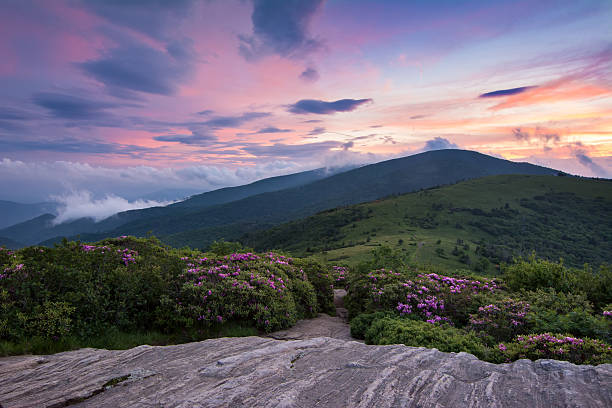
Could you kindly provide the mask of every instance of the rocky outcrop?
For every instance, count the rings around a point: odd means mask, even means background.
[[[142,346],[123,351],[85,349],[48,356],[21,356],[0,359],[0,403],[4,408],[29,407],[295,407],[546,407],[612,407],[612,365],[584,366],[549,360],[532,361],[522,360],[509,364],[496,365],[483,362],[468,354],[443,353],[435,350],[402,346],[370,346],[358,342],[324,337],[289,341],[258,337],[212,339],[201,342],[165,347]]]

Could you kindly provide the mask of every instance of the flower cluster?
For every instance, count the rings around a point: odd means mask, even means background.
[[[522,301],[517,301],[513,299],[506,299],[497,303],[479,307],[477,314],[470,314],[470,324],[474,327],[488,325],[498,329],[501,326],[520,326],[525,325],[525,318],[530,308],[529,303]]]
[[[337,266],[333,266],[332,268],[332,272],[334,280],[334,281],[339,283],[341,282],[345,282],[348,275],[348,269],[347,267]]]
[[[234,253],[229,256],[230,261],[247,261],[256,260],[260,259],[260,257],[252,253]],[[226,259],[228,258],[227,256]]]
[[[15,252],[6,248],[2,247],[0,247],[0,253],[4,253],[9,256],[14,256]]]
[[[81,244],[80,249],[85,252],[88,253],[96,252],[102,254],[108,253],[115,252],[120,255],[122,263],[127,266],[131,263],[135,263],[138,252],[134,250],[128,248],[120,249],[113,250],[110,246],[106,245],[100,246],[84,244]]]
[[[349,304],[349,311],[354,314],[364,311],[372,312],[377,310],[393,308],[403,315],[411,315],[433,324],[449,323],[463,326],[467,321],[468,317],[464,310],[472,304],[475,296],[484,296],[494,293],[501,288],[495,280],[478,280],[440,275],[435,273],[417,274],[413,271],[396,272],[392,270],[378,269],[351,281]]]
[[[582,339],[569,336],[565,336],[553,335],[549,333],[543,333],[541,334],[535,334],[524,336],[517,336],[517,341],[521,342],[525,342],[528,344],[543,344],[547,343],[558,344],[569,344],[575,346],[582,345],[585,341]]]
[[[91,252],[98,251],[103,254],[111,250],[111,249],[108,245],[100,246],[83,244],[82,243],[81,248],[84,252]]]
[[[124,249],[118,249],[117,251],[121,256],[122,261],[126,266],[130,263],[135,263],[136,261],[136,256],[138,256],[138,252],[137,251],[126,248]]]
[[[395,281],[400,280],[403,275],[398,272],[394,272],[391,270],[387,270],[383,268],[372,272],[368,273],[367,278],[370,282],[379,282],[389,283]]]
[[[495,280],[487,281],[483,281],[460,278],[456,278],[433,273],[425,274],[418,275],[419,278],[428,280],[436,289],[440,289],[442,287],[446,287],[449,289],[450,293],[457,294],[468,291],[474,294],[482,292],[488,292],[493,293],[500,288],[499,287]]]
[[[446,307],[450,301],[451,303],[461,294],[467,297],[484,291],[489,292],[494,292],[498,287],[494,281],[487,281],[483,282],[474,280],[448,277],[432,273],[430,274],[419,274],[415,280],[408,280],[400,284],[405,292],[405,299],[397,303],[396,309],[403,315],[416,313],[426,321],[433,324],[448,323],[453,324],[448,315],[453,313]],[[380,296],[384,293],[384,289],[374,288],[373,295]]]
[[[271,252],[270,252],[266,254],[267,259],[269,259],[270,264],[275,264],[273,263],[284,265],[288,265],[292,264],[293,260],[292,258],[287,257]],[[250,254],[246,254],[244,255],[248,255]]]
[[[548,358],[559,359],[573,362],[579,364],[585,363],[590,364],[596,364],[605,361],[612,356],[612,347],[601,341],[587,338],[578,338],[566,335],[547,333],[540,334],[520,335],[513,342],[504,344],[502,343],[498,345],[498,349],[510,360],[518,358],[527,358],[534,359]]]
[[[509,340],[518,334],[524,332],[526,323],[526,316],[530,309],[530,304],[524,301],[519,301],[512,299],[505,299],[498,302],[479,307],[477,314],[470,314],[469,325],[470,329],[484,334],[492,336],[497,339]]]
[[[3,269],[3,272],[4,273],[0,274],[0,279],[3,279],[9,277],[10,273],[14,273],[23,269],[24,265],[25,264],[21,263],[11,267],[7,267]]]
[[[185,268],[178,278],[185,283],[184,290],[177,302],[180,310],[190,318],[201,322],[206,325],[221,323],[231,319],[243,319],[254,320],[258,327],[267,330],[284,327],[293,322],[295,318],[295,303],[301,304],[300,308],[310,316],[317,313],[316,296],[311,285],[304,283],[308,278],[304,269],[293,265],[293,259],[272,253],[258,255],[251,253],[234,253],[222,258],[192,257],[184,256],[180,258],[185,264]],[[190,305],[189,308],[180,305]]]

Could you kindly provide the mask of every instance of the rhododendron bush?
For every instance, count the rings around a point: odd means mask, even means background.
[[[157,240],[120,237],[91,244],[65,242],[54,248],[31,247],[16,251],[0,249],[0,340],[15,341],[37,337],[58,340],[65,336],[94,337],[109,330],[134,331],[155,330],[165,332],[193,330],[205,331],[234,321],[264,331],[288,328],[300,318],[311,317],[333,305],[333,280],[322,265],[312,262],[304,262],[272,253],[234,253],[224,256],[188,250],[177,250],[164,247]]]
[[[517,336],[514,341],[506,344],[500,343],[498,347],[507,361],[511,361],[520,358],[538,359],[545,358],[570,361],[577,364],[595,364],[608,363],[612,361],[612,347],[604,342],[592,339],[583,339],[565,335],[546,333],[521,336]]]
[[[492,362],[507,362],[522,358],[552,358],[587,364],[612,363],[612,307],[606,305],[598,309],[591,299],[602,304],[611,300],[612,294],[608,269],[601,268],[592,276],[604,278],[597,283],[577,285],[573,290],[570,286],[559,286],[557,279],[564,278],[566,282],[573,281],[572,272],[561,265],[539,260],[532,256],[528,261],[520,260],[507,268],[512,285],[505,284],[503,275],[494,279],[468,276],[449,276],[433,272],[427,268],[419,269],[403,268],[399,271],[380,269],[367,272],[352,271],[347,280],[348,295],[345,300],[351,319],[351,331],[354,337],[365,339],[368,344],[390,344],[401,343],[413,346],[433,347],[446,351],[466,351]],[[590,269],[586,268],[576,273],[582,276]],[[524,277],[526,283],[519,284],[518,276]]]
[[[459,278],[440,275],[435,273],[420,273],[410,270],[401,273],[390,270],[380,269],[363,276],[353,276],[349,284],[349,297],[346,301],[351,317],[363,312],[371,312],[379,310],[396,310],[400,315],[414,317],[427,321],[432,324],[448,323],[461,326],[467,323],[470,313],[474,311],[487,295],[494,294],[499,288],[498,283],[494,280]]]

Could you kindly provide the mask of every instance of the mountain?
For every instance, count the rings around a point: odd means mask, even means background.
[[[0,237],[0,247],[3,247],[9,249],[17,249],[23,247],[24,245],[11,239],[4,237]]]
[[[6,236],[28,245],[33,245],[57,237],[82,235],[83,239],[91,234],[95,236],[107,236],[105,232],[114,230],[121,225],[139,220],[162,218],[170,214],[176,216],[241,199],[253,195],[299,186],[328,176],[342,170],[341,168],[330,170],[322,168],[314,170],[264,179],[242,186],[224,188],[192,196],[188,199],[165,207],[155,207],[138,210],[132,210],[119,213],[97,223],[92,218],[83,218],[56,225],[52,223],[54,215],[41,213],[34,216],[35,218],[7,228],[0,230],[0,236]],[[51,242],[59,241],[56,239]]]
[[[369,258],[372,250],[384,245],[396,250],[413,263],[442,265],[448,268],[469,268],[477,271],[494,270],[493,265],[511,261],[515,255],[528,256],[535,250],[538,256],[557,261],[561,257],[567,265],[582,266],[585,262],[595,266],[612,261],[612,181],[571,177],[505,175],[486,177],[353,206],[326,211],[307,218],[280,225],[269,230],[246,234],[240,241],[260,251],[274,249],[289,251],[295,256],[313,255],[322,260],[355,264]]]
[[[57,204],[49,202],[46,202],[30,204],[19,203],[10,201],[0,200],[0,228],[3,228],[20,223],[46,213],[52,213],[56,211]]]
[[[327,177],[344,170],[342,168],[332,169],[319,168],[319,169],[282,176],[268,178],[246,185],[235,187],[229,187],[216,190],[206,193],[193,196],[189,199],[172,205],[172,208],[191,209],[205,208],[215,205],[223,204],[243,199],[252,196],[264,193],[277,191],[307,184]]]
[[[554,175],[558,171],[526,163],[517,163],[492,157],[477,152],[452,149],[432,151],[378,163],[339,173],[301,186],[255,195],[235,201],[203,208],[192,207],[186,202],[149,210],[156,216],[132,220],[100,234],[80,235],[82,240],[97,240],[107,236],[128,235],[142,236],[150,232],[172,245],[179,246],[205,247],[217,239],[236,239],[246,232],[264,229],[280,223],[301,218],[322,210],[379,199],[391,195],[404,193],[440,185],[451,184],[463,180],[498,174],[537,174]]]
[[[95,222],[89,218],[83,218],[56,225],[53,222],[56,215],[48,214],[44,214],[29,220],[9,227],[1,230],[0,235],[22,243],[25,245],[33,245],[38,243],[45,239],[49,238],[48,233],[52,231],[53,236],[71,236],[82,231],[88,231],[95,227]]]
[[[150,193],[138,196],[134,199],[163,202],[170,202],[179,200],[183,200],[187,199],[192,196],[201,193],[201,190],[191,189],[171,188],[160,190]]]

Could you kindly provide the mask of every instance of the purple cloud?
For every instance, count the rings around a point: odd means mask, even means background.
[[[290,105],[288,111],[292,113],[301,114],[332,114],[338,112],[345,112],[352,111],[364,104],[374,102],[370,97],[366,99],[343,99],[332,102],[328,102],[320,100],[308,99],[304,99],[299,101],[294,104]]]
[[[323,4],[323,0],[312,0],[308,1],[296,0],[253,0],[253,12],[251,17],[253,26],[253,36],[238,35],[240,42],[239,51],[245,59],[254,59],[263,54],[272,53],[285,57],[292,57],[304,55],[320,47],[320,41],[310,36],[308,32],[308,28],[314,15]]]
[[[118,107],[121,105],[111,103],[95,101],[69,95],[49,92],[42,92],[33,95],[32,99],[35,104],[46,109],[55,117],[64,119],[79,120],[83,120],[96,119],[107,116],[106,109]]]
[[[425,145],[423,149],[425,151],[435,150],[452,149],[456,149],[460,148],[456,144],[451,142],[447,139],[440,137],[434,137],[436,138],[426,141]]]
[[[478,98],[483,98],[500,97],[513,95],[522,93],[528,90],[537,87],[535,86],[524,86],[526,87],[521,87],[508,89],[498,90],[481,94]]]
[[[318,80],[320,76],[317,70],[313,68],[308,68],[300,74],[300,78],[305,81],[312,82],[316,81]]]
[[[291,129],[281,129],[273,126],[269,126],[261,129],[255,132],[255,134],[260,134],[279,133],[286,133],[294,131]]]

